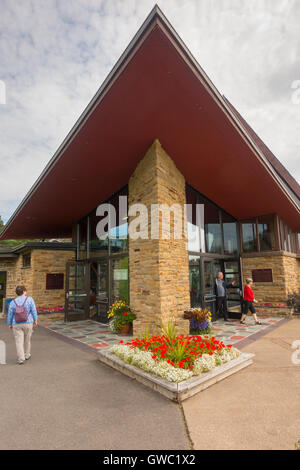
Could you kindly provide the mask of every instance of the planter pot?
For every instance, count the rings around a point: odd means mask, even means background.
[[[124,335],[128,335],[130,333],[131,325],[130,323],[126,323],[126,325],[125,323],[119,331],[119,334]]]

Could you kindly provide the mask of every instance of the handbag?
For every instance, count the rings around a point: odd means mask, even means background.
[[[27,296],[23,304],[24,305],[19,306],[14,300],[16,306],[14,314],[15,320],[16,323],[20,323],[27,322],[28,320],[28,315],[25,306],[26,300],[27,302],[28,297]]]

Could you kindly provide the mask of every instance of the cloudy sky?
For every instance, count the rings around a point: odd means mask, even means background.
[[[154,5],[154,0],[0,0],[0,101],[3,100],[3,82],[6,89],[6,104],[0,104],[0,214],[5,221],[9,218],[99,87]],[[296,179],[300,181],[300,103],[293,96],[292,84],[300,84],[300,0],[159,0],[158,4],[178,33],[219,90],[226,95]]]

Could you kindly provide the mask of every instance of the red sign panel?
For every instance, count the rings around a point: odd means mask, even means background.
[[[273,282],[273,278],[272,269],[254,269],[256,270],[252,270],[252,276],[253,282]]]

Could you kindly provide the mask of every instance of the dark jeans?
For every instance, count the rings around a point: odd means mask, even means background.
[[[256,313],[256,311],[252,301],[243,300],[243,314],[247,315],[248,311],[250,310],[251,313],[254,314]]]
[[[216,311],[219,312],[220,315],[223,315],[225,321],[226,320],[228,319],[227,300],[226,297],[216,297]]]

